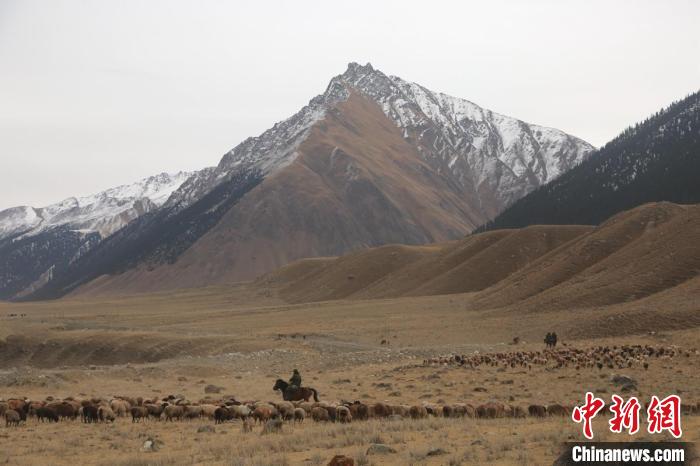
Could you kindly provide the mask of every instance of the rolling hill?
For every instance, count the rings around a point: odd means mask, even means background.
[[[260,289],[275,289],[283,299],[295,303],[345,299],[350,300],[470,293],[470,307],[485,309],[512,307],[525,311],[584,308],[628,303],[687,286],[700,275],[700,205],[679,205],[668,203],[650,203],[616,215],[598,226],[533,226],[520,229],[497,230],[471,235],[461,240],[425,246],[384,246],[339,257],[298,261],[263,277],[255,283]]]

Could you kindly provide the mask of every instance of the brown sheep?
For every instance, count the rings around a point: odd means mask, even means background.
[[[681,402],[681,406],[680,410],[682,415],[690,415],[694,413],[695,408],[694,404],[682,403]]]
[[[409,408],[409,416],[413,419],[420,419],[425,418],[428,416],[428,412],[426,408],[423,406],[414,405]]]
[[[565,407],[559,404],[551,404],[547,406],[546,410],[548,415],[553,416],[561,416],[565,417],[569,415],[570,413]]]
[[[490,413],[487,414],[487,409],[486,405],[481,404],[483,405],[478,405],[476,408],[476,417],[481,418],[487,418]]]
[[[425,409],[426,408],[428,415],[432,416],[439,417],[443,415],[443,410],[440,406],[432,404],[424,404]]]
[[[330,420],[330,417],[328,412],[325,408],[317,406],[312,409],[311,414],[312,419],[317,422],[326,422]]]
[[[547,414],[547,409],[545,406],[541,405],[531,405],[528,407],[528,411],[531,417],[545,417]]]
[[[114,399],[110,402],[110,406],[114,413],[119,417],[125,417],[130,411],[131,405],[127,401],[120,399]]]
[[[287,401],[282,401],[284,402],[277,403],[276,407],[280,415],[283,420],[294,420],[294,412],[295,408],[292,403]]]
[[[464,417],[475,418],[477,414],[476,409],[473,405],[469,404],[453,404],[453,410],[455,417]]]
[[[391,408],[387,405],[383,403],[376,403],[371,407],[370,412],[372,417],[381,418],[387,417],[392,414]]]
[[[328,464],[328,466],[355,466],[355,463],[353,458],[342,455],[335,455]]]
[[[164,407],[163,405],[159,404],[152,403],[148,403],[143,405],[147,410],[149,414],[149,416],[159,419],[163,411]]]
[[[12,398],[7,400],[7,409],[16,410],[18,413],[23,412],[27,413],[28,404],[28,400],[20,399],[14,399]]]
[[[82,421],[85,423],[94,423],[98,421],[98,408],[91,404],[90,405],[82,407]]]
[[[294,411],[294,421],[297,422],[302,423],[304,420],[306,416],[306,412],[304,409],[300,408],[295,408]]]
[[[184,410],[183,419],[196,419],[202,417],[202,407],[198,405],[189,405],[189,404],[184,406]]]
[[[336,422],[337,418],[337,407],[333,406],[326,406],[325,408],[328,413],[330,421],[335,422]]]
[[[231,406],[228,406],[229,411],[231,412],[234,417],[240,419],[244,420],[248,418],[252,414],[253,410],[249,406],[243,405],[235,405]]]
[[[100,421],[105,422],[114,422],[116,418],[115,414],[109,406],[99,406],[98,409],[98,416]]]
[[[32,414],[39,408],[43,407],[47,404],[46,403],[42,401],[30,401],[28,404],[27,413]]]
[[[527,415],[527,413],[522,406],[515,405],[511,405],[510,407],[509,405],[510,411],[510,416],[514,418],[525,418]]]
[[[351,412],[349,408],[345,406],[338,406],[336,409],[336,419],[338,422],[345,423],[350,423],[352,420],[352,416]]]
[[[273,417],[273,411],[271,406],[264,405],[260,405],[255,408],[252,414],[252,418],[257,422],[263,423],[269,420]]]
[[[218,406],[210,404],[203,404],[205,405],[201,405],[201,416],[210,419],[214,419],[214,414]]]
[[[130,409],[130,411],[132,419],[132,423],[139,422],[143,419],[147,419],[149,413],[147,408],[143,406],[135,406]]]
[[[129,408],[140,405],[136,398],[125,396],[119,396],[116,398],[125,401],[129,406]]]
[[[214,418],[215,424],[223,423],[234,418],[234,414],[225,406],[220,406],[215,411]]]
[[[256,408],[260,406],[266,407],[270,410],[271,414],[271,418],[275,418],[279,417],[279,412],[274,403],[270,402],[259,402],[261,403],[257,403],[254,405]]]
[[[490,419],[501,418],[505,416],[505,407],[502,403],[494,402],[488,402],[478,406],[476,410],[477,417],[482,418],[486,418]]]
[[[65,418],[75,419],[78,415],[78,409],[72,404],[66,401],[61,402],[54,402],[47,405],[47,407],[53,409],[60,418],[67,419]]]
[[[354,419],[361,420],[367,420],[369,417],[369,413],[370,409],[367,405],[358,401],[356,401],[348,406]]]
[[[90,399],[90,402],[94,405],[99,407],[99,405],[108,405],[108,402],[105,400],[101,398],[94,397]]]
[[[185,411],[184,406],[178,405],[166,405],[163,409],[161,416],[161,420],[162,419],[167,422],[168,421],[179,420],[183,418]]]
[[[302,401],[303,402],[299,402],[296,406],[302,409],[307,413],[305,414],[310,415],[312,408],[313,410],[314,404],[310,402],[306,402]]]
[[[40,407],[35,410],[35,412],[38,421],[43,422],[58,422],[59,418],[55,411],[49,408],[45,407]]]
[[[78,411],[81,407],[81,403],[78,401],[71,398],[72,399],[65,399],[63,402],[68,404],[73,407],[73,408],[77,418],[78,414]]]
[[[7,409],[5,412],[6,427],[9,427],[13,425],[17,427],[19,425],[21,418],[19,412],[13,409]]]
[[[465,416],[469,418],[476,418],[476,409],[473,405],[469,404],[465,404],[464,407],[465,412]]]
[[[449,405],[445,405],[442,409],[442,413],[443,417],[447,418],[458,417],[456,416],[455,415],[455,411],[454,407]]]

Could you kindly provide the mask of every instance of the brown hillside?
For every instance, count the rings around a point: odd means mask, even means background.
[[[271,274],[275,277],[265,277],[273,286],[276,278],[282,286],[278,290],[289,302],[306,302],[342,299],[353,296],[387,276],[395,274],[409,265],[423,262],[425,258],[433,257],[442,249],[443,245],[421,246],[390,245],[356,252],[330,261],[325,261],[304,274],[300,273],[305,261],[300,264],[282,268],[280,272]],[[279,279],[279,275],[291,277],[287,280]],[[291,278],[292,269],[295,276]]]
[[[355,295],[358,298],[385,298],[403,296],[407,296],[435,278],[464,263],[512,233],[504,230],[482,235],[470,236],[462,240],[448,244],[444,244],[442,248],[434,250],[433,254],[420,260],[410,264],[401,270],[386,276]]]
[[[459,241],[419,247],[391,246],[375,248],[334,259],[326,259],[311,266],[308,261],[293,264],[271,274],[258,282],[262,286],[275,286],[283,298],[291,302],[307,302],[350,298],[365,299],[461,293],[478,291],[493,285],[536,258],[589,231],[593,227],[579,226],[538,226],[519,230],[504,230],[471,236]]]
[[[590,231],[593,227],[585,226],[535,226],[519,230],[512,230],[508,236],[453,268],[429,281],[408,294],[413,296],[458,293],[482,290],[502,280],[539,257],[581,235]]]
[[[653,203],[617,215],[567,247],[556,250],[483,293],[477,299],[478,305],[488,308],[517,303],[524,309],[545,309],[607,305],[640,299],[677,285],[700,274],[700,205],[683,206],[667,203]]]
[[[292,264],[258,281],[258,286],[276,288],[283,299],[294,303],[340,299],[367,299],[466,293],[475,293],[470,299],[470,307],[487,309],[516,306],[518,310],[544,310],[568,308],[587,308],[634,301],[669,290],[683,290],[681,284],[700,275],[700,205],[684,206],[667,203],[656,203],[642,206],[614,217],[598,227],[582,226],[538,226],[517,230],[501,230],[470,236],[462,240],[425,247],[382,247],[340,257]]]

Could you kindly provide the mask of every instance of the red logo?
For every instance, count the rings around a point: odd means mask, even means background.
[[[680,438],[682,434],[681,423],[681,398],[677,395],[670,395],[661,400],[656,396],[652,396],[647,409],[648,433],[653,434],[668,431],[676,438]],[[626,401],[620,396],[612,394],[612,403],[609,409],[612,414],[611,418],[608,422],[610,431],[614,433],[622,433],[625,429],[630,436],[636,434],[640,427],[640,415],[641,405],[636,397],[632,397]],[[592,420],[603,408],[606,404],[603,400],[594,396],[592,392],[586,392],[585,403],[581,406],[576,406],[572,412],[572,420],[577,423],[583,423],[583,434],[588,439],[593,439]]]
[[[583,432],[585,437],[589,439],[593,439],[592,420],[603,408],[605,406],[605,402],[601,399],[594,396],[592,392],[587,392],[585,404],[582,406],[576,406],[572,413],[572,417],[573,421],[579,423],[583,422]]]
[[[662,400],[656,396],[652,396],[647,410],[648,424],[648,432],[652,434],[655,433],[660,433],[667,429],[675,438],[681,438],[682,432],[680,418],[681,398],[676,395],[670,395]]]
[[[612,395],[612,404],[609,410],[613,413],[613,417],[609,421],[610,431],[616,433],[620,433],[626,428],[631,436],[639,431],[639,413],[641,406],[636,397],[631,397],[626,403],[619,395]]]

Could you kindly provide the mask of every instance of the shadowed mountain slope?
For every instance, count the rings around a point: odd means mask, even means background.
[[[684,204],[700,203],[700,112],[700,91],[671,105],[641,123],[629,128],[592,155],[588,159],[558,178],[538,188],[514,203],[495,218],[476,231],[483,231],[491,229],[516,228],[536,224],[570,224],[574,223],[597,224],[619,212],[631,209],[643,203],[665,201]]]

